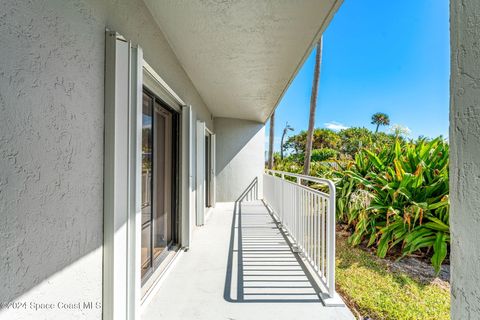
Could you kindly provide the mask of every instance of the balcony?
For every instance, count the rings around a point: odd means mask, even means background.
[[[175,264],[147,298],[142,309],[142,319],[325,319],[355,319],[349,309],[343,305],[334,292],[334,271],[329,269],[333,264],[334,244],[327,240],[335,235],[327,232],[329,224],[335,222],[329,218],[329,195],[304,186],[305,176],[288,176],[284,173],[269,172],[264,175],[264,201],[257,199],[257,185],[255,180],[236,203],[219,203],[207,217],[205,226],[194,231],[194,246],[187,252],[179,254],[173,263]]]

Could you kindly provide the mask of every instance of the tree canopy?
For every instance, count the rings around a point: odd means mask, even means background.
[[[373,114],[371,119],[371,123],[376,125],[376,128],[375,133],[377,133],[379,128],[379,126],[388,126],[390,123],[390,119],[388,115],[384,113],[378,112],[374,114]]]

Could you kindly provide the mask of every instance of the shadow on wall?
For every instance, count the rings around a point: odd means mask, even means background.
[[[251,183],[253,179],[257,178],[257,190],[260,197],[262,193],[262,179],[264,168],[264,124],[257,122],[245,120],[226,118],[215,118],[214,122],[216,135],[216,178],[217,202],[229,202],[238,201],[238,198],[244,191],[243,187]]]
[[[245,120],[225,118],[215,118],[215,129],[217,136],[216,172],[217,176],[240,152],[264,127],[263,123]],[[264,158],[263,149],[257,151],[261,152],[261,157]]]
[[[82,210],[74,197],[79,198],[75,190],[64,195],[65,200],[54,202],[47,206],[40,205],[34,218],[31,212],[24,212],[15,209],[6,213],[7,217],[14,215],[20,218],[12,218],[11,221],[24,221],[8,231],[0,232],[5,238],[2,242],[0,273],[0,303],[30,300],[36,302],[57,303],[60,298],[66,294],[73,299],[81,299],[87,291],[88,295],[87,299],[102,303],[102,236],[103,232],[101,211],[97,212],[93,211],[86,212]],[[4,312],[8,314],[15,314],[23,310],[5,309],[0,311],[0,319],[3,319]],[[101,312],[92,310],[90,316]],[[71,204],[71,209],[67,210],[69,199]],[[45,211],[45,207],[51,207]]]

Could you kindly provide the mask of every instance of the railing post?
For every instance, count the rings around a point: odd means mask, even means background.
[[[281,191],[281,212],[282,218],[281,225],[283,225],[285,218],[285,208],[284,185],[284,179],[285,177],[283,173],[281,174],[281,178],[282,180],[280,181]]]
[[[330,297],[333,298],[335,293],[335,233],[336,223],[335,225],[336,215],[335,209],[336,193],[335,186],[333,183],[329,183],[329,208],[327,224],[328,231],[328,255],[327,253],[328,261],[328,291]]]

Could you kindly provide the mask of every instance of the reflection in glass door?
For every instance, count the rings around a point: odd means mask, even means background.
[[[142,279],[148,269],[149,269],[152,255],[151,248],[151,240],[152,226],[151,222],[152,216],[152,188],[153,186],[152,181],[153,161],[152,163],[153,141],[153,101],[149,96],[144,93],[143,98],[142,132],[142,222],[141,247]]]
[[[142,142],[142,219],[141,254],[142,281],[146,280],[160,263],[168,250],[173,246],[176,240],[176,173],[177,167],[176,163],[178,118],[175,113],[171,111],[156,97],[145,90],[143,97]]]

